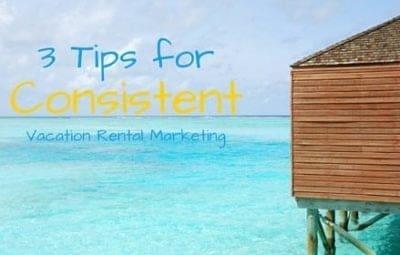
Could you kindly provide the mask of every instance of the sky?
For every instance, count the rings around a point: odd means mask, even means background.
[[[127,83],[126,89],[134,91],[144,89],[155,91],[160,80],[165,81],[172,93],[188,89],[195,91],[216,88],[226,92],[230,81],[234,80],[243,96],[238,102],[237,115],[289,115],[290,64],[312,53],[354,34],[392,18],[400,14],[400,1],[342,0],[258,0],[252,1],[204,0],[170,1],[164,0],[146,1],[142,0],[132,1],[61,1],[57,0],[39,1],[29,5],[27,1],[0,0],[0,116],[17,115],[10,107],[10,94],[16,84],[24,80],[33,80],[36,87],[25,91],[18,98],[21,105],[30,105],[44,100],[48,94],[58,90],[93,89],[99,92],[117,88],[123,80]],[[77,57],[70,47],[91,47],[95,45],[101,51],[115,51],[121,53],[131,50],[136,51],[137,63],[126,70],[120,63],[106,70],[105,81],[100,80],[100,70],[94,66],[92,59],[93,55],[89,55],[81,68],[76,67]],[[166,61],[161,69],[151,60],[155,57],[158,38],[168,38],[173,45],[164,45],[165,54],[177,54],[183,51],[212,50],[215,54],[203,58],[201,67],[176,68],[174,61]],[[56,61],[52,66],[45,68],[38,49],[52,47],[56,49]],[[158,108],[153,108],[146,114],[157,114]],[[215,114],[215,108],[209,107],[207,114]],[[35,115],[47,115],[46,110],[38,111]],[[78,113],[87,116],[87,108]]]

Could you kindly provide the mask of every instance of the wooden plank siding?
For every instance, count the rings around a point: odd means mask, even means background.
[[[292,99],[291,103],[292,119],[292,192],[294,197],[305,198],[332,199],[400,203],[400,63],[390,64],[360,65],[356,66],[294,67],[292,71]]]

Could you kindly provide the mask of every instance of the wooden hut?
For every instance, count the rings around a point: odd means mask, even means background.
[[[350,37],[293,64],[291,73],[292,77],[291,103],[292,119],[292,194],[296,198],[298,206],[304,208],[355,211],[371,211],[389,213],[400,213],[400,15],[384,23]]]

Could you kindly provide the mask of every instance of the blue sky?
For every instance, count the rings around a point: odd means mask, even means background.
[[[0,0],[0,115],[15,115],[9,105],[10,90],[21,80],[34,80],[38,88],[20,98],[24,104],[35,102],[54,90],[81,88],[92,88],[100,91],[113,88],[123,80],[127,82],[130,89],[155,89],[158,81],[163,78],[173,90],[189,89],[196,90],[210,88],[226,89],[230,80],[234,79],[243,96],[238,107],[238,114],[254,115],[267,114],[289,114],[290,64],[303,57],[353,34],[385,21],[400,14],[400,1],[373,1],[357,0],[347,1],[333,0],[319,1],[315,0],[215,1],[77,1],[37,1],[29,6],[26,1],[14,1]],[[91,46],[95,44],[102,50],[122,51],[134,48],[140,61],[132,69],[113,68],[107,72],[106,82],[100,82],[99,70],[91,66],[78,69],[74,67],[75,61],[69,50],[70,46]],[[212,49],[216,54],[208,59],[200,70],[195,68],[179,69],[170,66],[159,70],[151,60],[154,56],[156,42],[159,37],[168,37],[173,43],[172,52],[187,49]],[[43,69],[37,49],[51,45],[57,49],[57,62],[52,68]]]

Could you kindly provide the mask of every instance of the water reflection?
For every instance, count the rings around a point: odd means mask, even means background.
[[[392,255],[398,255],[400,250],[400,215],[390,215],[389,218],[390,218],[390,222],[388,222],[387,226],[382,232],[381,239],[379,243],[379,247],[380,248],[376,249],[377,254]]]

